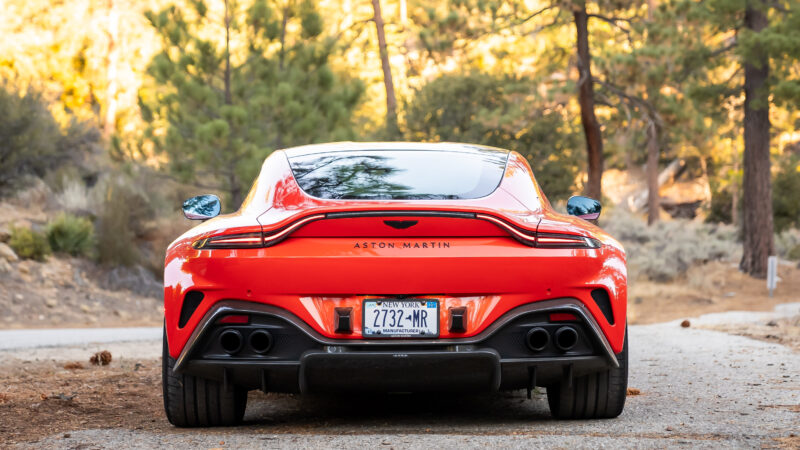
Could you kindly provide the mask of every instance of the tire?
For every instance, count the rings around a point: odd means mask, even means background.
[[[247,391],[240,387],[232,386],[229,392],[226,392],[222,383],[194,376],[177,374],[173,372],[175,361],[169,354],[166,336],[164,331],[162,358],[162,382],[164,405],[167,418],[170,423],[178,427],[194,427],[227,426],[235,425],[241,422],[245,411],[247,399]]]
[[[552,416],[557,419],[590,419],[613,418],[619,416],[623,410],[627,393],[628,365],[628,334],[626,326],[623,350],[616,356],[620,367],[574,378],[571,387],[566,386],[563,382],[547,387],[547,398]]]

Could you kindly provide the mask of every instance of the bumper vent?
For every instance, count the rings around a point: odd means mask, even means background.
[[[181,309],[179,319],[179,328],[183,328],[188,322],[191,317],[200,304],[204,297],[203,293],[199,291],[190,291],[185,296]]]
[[[591,291],[591,296],[605,317],[609,324],[614,325],[615,321],[614,320],[613,310],[611,304],[610,298],[607,291],[604,289],[599,288]]]

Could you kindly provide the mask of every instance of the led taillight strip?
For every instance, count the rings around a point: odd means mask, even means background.
[[[215,236],[195,241],[192,246],[197,249],[225,249],[269,247],[275,245],[289,237],[297,229],[311,222],[329,217],[329,214],[317,214],[303,218],[284,227],[263,234],[258,232]],[[542,248],[567,248],[582,249],[600,248],[603,244],[598,240],[578,235],[555,233],[538,233],[534,231],[520,228],[496,217],[490,215],[477,213],[473,217],[477,219],[488,221],[502,228],[518,241],[528,246]]]
[[[293,232],[307,223],[322,219],[326,217],[325,213],[316,215],[308,216],[284,228],[269,233],[265,233],[264,238],[264,246],[267,247],[275,245],[288,237]]]
[[[599,248],[603,245],[600,241],[592,238],[574,235],[547,233],[537,233],[536,243],[536,247],[543,248]]]
[[[263,246],[263,236],[259,231],[252,233],[246,233],[240,234],[215,236],[195,241],[192,246],[196,249],[225,249],[248,248],[257,248]]]
[[[509,232],[517,240],[526,245],[535,246],[536,234],[534,231],[529,231],[523,232],[506,222],[489,215],[481,214],[476,214],[476,218],[492,222]]]
[[[567,234],[545,233],[539,233],[529,230],[523,230],[493,216],[482,214],[476,214],[476,218],[489,221],[503,228],[513,237],[522,243],[533,247],[544,248],[600,248],[603,244],[596,239],[575,235]]]
[[[223,249],[256,248],[267,247],[275,245],[288,237],[293,231],[310,222],[324,218],[325,214],[318,214],[306,217],[283,228],[271,232],[265,233],[256,232],[239,234],[214,236],[196,241],[192,244],[195,249]]]

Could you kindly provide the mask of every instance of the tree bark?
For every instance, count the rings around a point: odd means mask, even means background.
[[[647,147],[647,160],[646,175],[648,190],[648,225],[652,225],[659,220],[660,212],[660,201],[658,175],[658,164],[660,153],[659,145],[658,128],[655,121],[651,120],[648,127],[647,134],[648,138]]]
[[[767,271],[767,258],[774,253],[770,160],[770,145],[769,92],[767,84],[769,73],[769,64],[765,51],[753,51],[754,60],[744,61],[745,83],[744,126],[743,220],[742,224],[743,240],[743,256],[739,266],[742,271],[756,278],[765,278]],[[748,3],[745,12],[745,26],[756,33],[764,29],[768,24],[765,5],[761,1],[753,0]]]
[[[578,86],[578,98],[580,107],[581,119],[586,139],[587,149],[587,167],[588,179],[585,189],[585,195],[599,200],[602,195],[603,147],[601,132],[594,110],[594,95],[591,68],[591,58],[588,37],[588,16],[584,4],[576,5],[573,15],[577,37],[577,53],[578,59],[577,63],[579,75]]]
[[[225,104],[229,105],[232,104],[231,91],[231,78],[230,55],[230,20],[228,0],[225,0],[225,15],[224,19],[225,31],[225,59],[224,82],[224,88]]]
[[[380,4],[380,0],[372,0],[374,15],[374,20],[376,27],[377,34],[386,95],[387,114],[386,118],[387,130],[390,136],[394,137],[398,134],[397,113],[397,102],[394,89],[389,59]]]

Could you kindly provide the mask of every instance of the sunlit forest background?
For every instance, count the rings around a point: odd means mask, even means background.
[[[574,1],[570,0],[348,0],[315,2],[298,0],[0,0],[0,197],[19,208],[42,208],[45,215],[6,217],[13,248],[21,257],[44,258],[51,252],[81,256],[109,266],[140,266],[158,274],[166,245],[190,225],[178,215],[183,199],[205,192],[219,193],[228,212],[237,208],[265,157],[277,149],[309,143],[348,140],[460,141],[509,148],[526,156],[549,199],[559,208],[570,195],[585,193],[603,200],[606,211],[600,223],[638,246],[651,246],[674,272],[648,260],[648,253],[629,252],[643,277],[671,279],[693,264],[722,258],[741,259],[743,271],[763,278],[767,255],[777,254],[784,260],[800,260],[800,53],[800,8],[797,1],[721,0]],[[665,248],[677,239],[685,239],[686,248]]]

